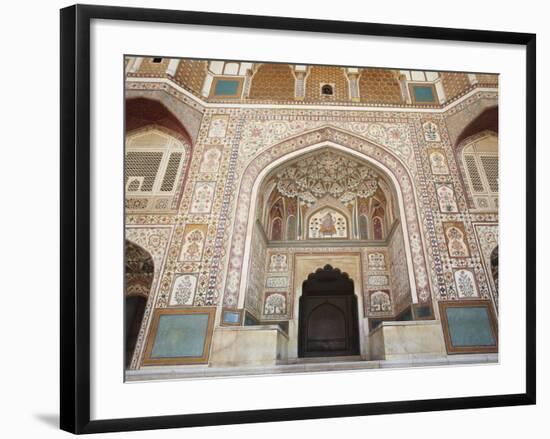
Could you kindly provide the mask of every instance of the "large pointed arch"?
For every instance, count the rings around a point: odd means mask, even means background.
[[[498,106],[494,106],[485,109],[465,126],[464,128],[458,136],[455,142],[455,148],[459,150],[467,143],[468,138],[475,136],[486,131],[490,132],[498,136],[499,119],[498,112]]]
[[[192,144],[192,140],[188,130],[184,125],[164,104],[157,100],[141,97],[131,98],[126,100],[125,117],[125,127],[126,133],[151,125],[155,125],[163,127],[173,132],[174,135],[182,137],[187,143]]]
[[[235,307],[244,302],[245,286],[241,279],[248,272],[251,240],[258,190],[264,178],[269,172],[283,163],[304,153],[325,147],[330,147],[362,159],[372,165],[392,182],[398,202],[403,231],[413,302],[428,302],[432,298],[422,237],[415,193],[412,177],[401,159],[388,149],[362,137],[333,127],[324,127],[284,140],[263,150],[253,157],[243,171],[234,208],[235,214],[230,241],[223,305],[230,307]]]

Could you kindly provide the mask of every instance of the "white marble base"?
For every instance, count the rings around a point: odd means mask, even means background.
[[[440,321],[434,320],[420,320],[418,321],[386,321],[369,334],[370,360],[412,360],[417,359],[424,360],[434,358],[441,358],[447,356],[443,333]]]
[[[260,325],[256,326],[247,326],[219,327],[215,329],[212,341],[212,346],[209,363],[213,367],[222,367],[231,366],[235,367],[246,366],[274,366],[282,361],[286,363],[288,348],[288,336],[276,325]]]
[[[471,365],[498,363],[498,354],[460,354],[428,359],[387,360],[371,361],[340,361],[332,363],[323,362],[319,363],[280,364],[275,366],[251,367],[211,367],[205,365],[201,366],[145,367],[139,370],[126,371],[126,381],[136,382],[141,381],[164,380],[199,379],[207,378],[241,376],[309,373],[345,372],[371,369],[375,370],[383,368],[400,368],[446,366]]]

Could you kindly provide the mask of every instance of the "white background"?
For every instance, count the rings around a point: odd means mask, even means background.
[[[51,437],[64,434],[57,431],[58,381],[58,198],[58,8],[69,3],[51,1],[47,4],[30,2],[4,9],[2,15],[2,111],[3,145],[8,154],[3,156],[1,177],[4,190],[3,215],[2,264],[4,305],[0,326],[2,336],[2,379],[3,427],[9,437]],[[536,2],[523,1],[523,8],[502,6],[499,2],[475,2],[465,1],[445,7],[439,2],[423,1],[422,5],[399,1],[377,5],[351,1],[298,3],[294,0],[263,5],[258,2],[189,1],[185,2],[101,2],[122,5],[325,18],[394,23],[538,32],[539,78],[543,78],[546,59],[542,57],[550,31],[543,32],[545,12]],[[539,373],[539,405],[535,407],[506,408],[420,414],[413,414],[240,426],[228,426],[176,431],[129,433],[123,435],[158,437],[174,437],[184,434],[188,437],[243,436],[279,437],[283,435],[314,434],[319,437],[332,437],[344,431],[363,435],[423,437],[445,437],[483,436],[517,437],[530,430],[539,437],[545,433],[534,433],[536,427],[543,428],[543,412],[549,409],[545,389],[548,381]],[[547,158],[540,146],[538,191],[539,225],[543,223],[545,198],[543,166]],[[545,326],[542,318],[544,281],[539,281],[539,372],[543,367]],[[540,127],[545,116],[540,105],[548,91],[539,80],[538,119]],[[541,249],[546,236],[539,226],[539,273],[545,269]],[[538,146],[544,145],[544,133],[539,129]]]

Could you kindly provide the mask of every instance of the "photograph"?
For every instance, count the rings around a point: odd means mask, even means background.
[[[124,209],[124,308],[125,382],[261,375],[298,374],[387,368],[452,367],[499,362],[499,72],[414,70],[398,64],[394,67],[294,64],[248,60],[164,57],[160,54],[124,54],[124,114],[124,197],[119,208]]]

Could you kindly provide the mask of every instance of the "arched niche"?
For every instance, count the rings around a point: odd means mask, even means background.
[[[286,239],[289,241],[295,241],[297,236],[297,227],[296,216],[294,215],[290,215],[287,217],[286,228]]]
[[[127,368],[131,361],[135,348],[136,344],[154,277],[154,262],[151,254],[140,246],[128,240],[125,240],[125,303],[124,307],[125,321],[125,364]]]
[[[189,144],[193,144],[189,132],[179,118],[174,115],[164,104],[154,99],[150,99],[141,97],[131,98],[126,100],[125,117],[125,129],[127,134],[145,127],[153,125],[165,128],[179,136],[181,136],[183,141]]]
[[[458,148],[467,139],[480,133],[488,130],[498,136],[499,121],[498,112],[498,105],[484,110],[481,113],[465,126],[456,139],[455,144]]]
[[[295,78],[291,66],[283,64],[278,64],[269,63],[265,64],[256,64],[252,75],[249,95],[250,99],[265,99],[279,101],[285,101],[294,100],[295,92]]]
[[[373,216],[372,221],[373,235],[372,235],[374,240],[383,240],[385,235],[385,229],[383,220],[383,216],[382,216],[378,215]]]
[[[159,100],[142,97],[136,97],[125,100],[125,184],[126,196],[125,205],[127,212],[139,213],[177,210],[183,193],[183,189],[187,176],[189,163],[193,148],[192,138],[184,124],[181,116],[177,116]]]
[[[308,240],[312,239],[316,240],[321,239],[350,239],[351,235],[350,219],[350,215],[344,211],[329,204],[327,204],[309,213],[305,218],[302,234]]]
[[[470,209],[474,209],[486,211],[498,211],[498,205],[498,105],[484,110],[468,123],[458,135],[454,145],[454,153],[460,172],[459,174],[468,204]]]
[[[262,225],[268,239],[273,239],[272,229],[274,218],[282,218],[281,223],[285,229],[283,235],[287,241],[300,240],[337,239],[343,240],[356,239],[369,239],[373,234],[365,230],[361,215],[369,218],[368,223],[372,223],[372,214],[377,208],[383,212],[393,210],[393,204],[389,201],[394,197],[384,175],[366,162],[336,149],[327,147],[285,162],[270,172],[263,182],[260,189],[261,199],[256,210],[258,219]],[[384,221],[383,230],[389,229],[389,225],[398,215],[380,216]],[[321,217],[317,217],[321,210]]]
[[[498,136],[491,131],[484,131],[468,138],[461,144],[459,151],[460,155],[459,157],[461,174],[472,209],[487,211],[498,211],[499,188],[498,173],[498,165],[499,161],[498,152]]]
[[[364,214],[360,214],[359,217],[359,236],[361,240],[368,240],[371,235],[369,232],[369,225],[370,223],[368,219],[368,215]]]
[[[186,179],[191,152],[191,145],[186,138],[174,131],[159,125],[148,125],[127,133],[126,137],[125,158],[125,174],[126,208],[128,212],[167,211],[177,210]]]
[[[285,215],[285,203],[281,197],[277,197],[274,202],[269,209],[267,216],[267,223],[265,229],[270,240],[276,241],[280,241],[284,239],[285,233],[285,229],[284,225],[286,216]]]

